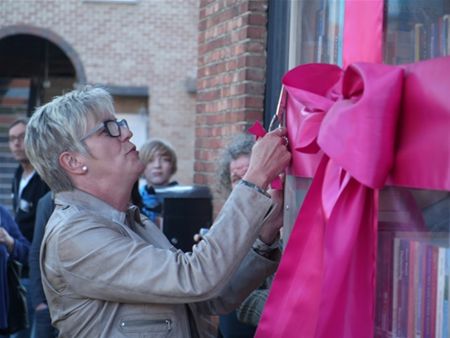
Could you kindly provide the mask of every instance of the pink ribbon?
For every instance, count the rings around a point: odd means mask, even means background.
[[[314,176],[312,184],[299,213],[274,281],[257,333],[256,337],[311,337],[320,338],[337,337],[347,338],[373,337],[374,323],[378,190],[387,183],[409,187],[450,190],[450,152],[448,132],[450,128],[450,56],[403,66],[392,66],[362,63],[351,65],[344,71],[333,65],[316,64],[302,65],[287,73],[283,80],[287,92],[286,123],[293,156],[291,171],[296,176]]]
[[[383,18],[384,0],[345,0],[345,10],[343,49],[343,64],[344,68],[351,64],[358,62],[382,63],[383,59]]]

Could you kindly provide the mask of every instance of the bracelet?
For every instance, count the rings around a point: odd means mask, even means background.
[[[265,243],[258,237],[255,242],[254,242],[252,247],[256,252],[257,253],[262,256],[267,257],[269,256],[271,252],[279,248],[279,241],[278,237],[271,245],[269,245]]]
[[[246,180],[242,179],[241,179],[239,183],[240,184],[244,185],[255,190],[269,198],[271,198],[270,194],[268,193],[264,190],[255,184]]]

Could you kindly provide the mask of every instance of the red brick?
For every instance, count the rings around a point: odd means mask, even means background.
[[[265,38],[266,34],[266,28],[263,26],[249,26],[247,29],[247,36],[248,38],[257,39],[261,39]]]
[[[248,16],[248,24],[251,25],[263,26],[266,25],[267,21],[267,16],[261,13],[252,13],[252,14]]]
[[[256,120],[262,121],[263,115],[265,73],[266,69],[266,46],[267,0],[218,0],[210,2],[202,2],[206,7],[201,13],[202,27],[204,35],[199,41],[198,75],[197,114],[195,120],[196,149],[195,154],[195,169],[194,182],[202,184],[208,184],[213,188],[217,179],[215,175],[215,165],[221,150],[229,141],[233,135],[246,131],[251,124]],[[215,195],[215,213],[221,205],[222,198]]]

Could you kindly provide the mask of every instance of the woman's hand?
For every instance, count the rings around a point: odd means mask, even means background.
[[[249,167],[243,179],[256,185],[265,190],[273,179],[285,169],[289,163],[291,158],[291,155],[287,148],[286,135],[286,128],[279,128],[267,134],[256,142],[252,150]]]
[[[283,190],[275,190],[271,189],[268,191],[272,199],[275,203],[275,210],[273,216],[271,216],[270,221],[265,224],[261,229],[259,236],[260,240],[264,242],[265,244],[270,245],[276,241],[279,237],[279,232],[283,225],[283,209],[284,211],[283,204],[284,200],[283,195]]]
[[[7,230],[1,227],[0,228],[0,244],[2,244],[6,245],[8,251],[10,254],[13,250],[14,246],[14,238],[11,236],[9,234]]]

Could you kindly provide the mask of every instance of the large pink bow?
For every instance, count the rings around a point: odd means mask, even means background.
[[[284,337],[347,338],[373,337],[374,323],[378,190],[387,183],[411,187],[450,190],[450,153],[449,144],[450,116],[450,58],[446,57],[403,66],[358,63],[350,66],[343,72],[338,66],[319,64],[302,65],[287,73],[283,80],[288,95],[286,113],[289,142],[293,150],[292,172],[298,176],[315,177],[299,213],[274,281],[257,333],[256,337]]]

